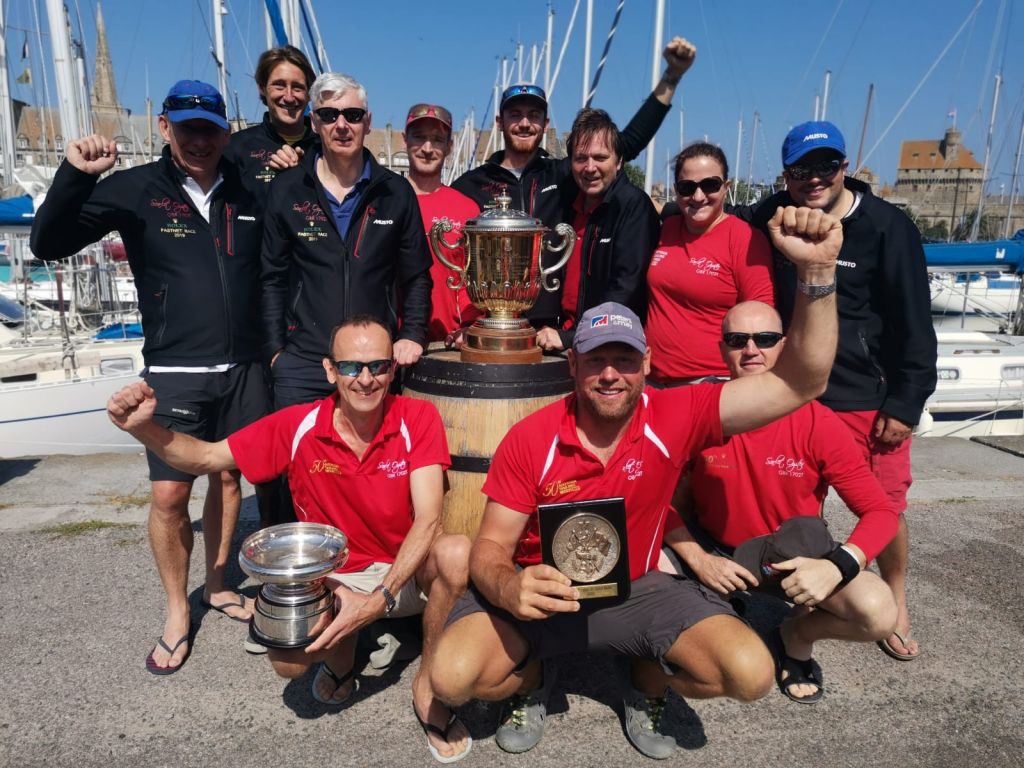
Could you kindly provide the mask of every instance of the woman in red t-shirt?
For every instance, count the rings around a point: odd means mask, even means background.
[[[723,210],[729,186],[727,159],[720,148],[704,141],[688,145],[675,159],[675,187],[680,213],[663,221],[659,243],[648,269],[649,304],[646,333],[651,350],[652,382],[667,386],[689,383],[710,376],[729,377],[719,351],[722,321],[726,312],[740,301],[757,300],[773,305],[770,246],[763,234]]]

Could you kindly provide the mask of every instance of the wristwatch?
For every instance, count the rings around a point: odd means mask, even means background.
[[[396,597],[382,584],[378,584],[374,591],[379,591],[383,595],[385,602],[385,615],[390,615],[395,609],[397,605]]]
[[[823,285],[806,283],[797,277],[797,289],[802,293],[812,299],[822,298],[836,292],[837,283],[835,277],[831,283]]]

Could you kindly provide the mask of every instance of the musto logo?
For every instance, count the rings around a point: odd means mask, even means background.
[[[397,477],[403,477],[408,474],[407,461],[403,459],[399,460],[383,460],[379,462],[377,466],[378,470],[385,474],[388,479],[393,479]]]

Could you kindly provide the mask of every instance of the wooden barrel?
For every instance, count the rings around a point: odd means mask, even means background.
[[[526,364],[476,363],[462,362],[457,351],[432,351],[405,373],[403,394],[432,402],[437,407],[445,427],[452,463],[448,473],[449,490],[444,502],[444,531],[450,533],[463,533],[473,538],[477,533],[486,499],[481,488],[496,448],[511,426],[539,408],[562,398],[574,388],[566,358],[545,356],[540,362]]]

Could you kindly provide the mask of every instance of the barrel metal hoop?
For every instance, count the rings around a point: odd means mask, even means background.
[[[468,472],[486,474],[489,470],[492,461],[491,457],[464,456],[460,455],[452,455],[450,470],[456,472]]]

